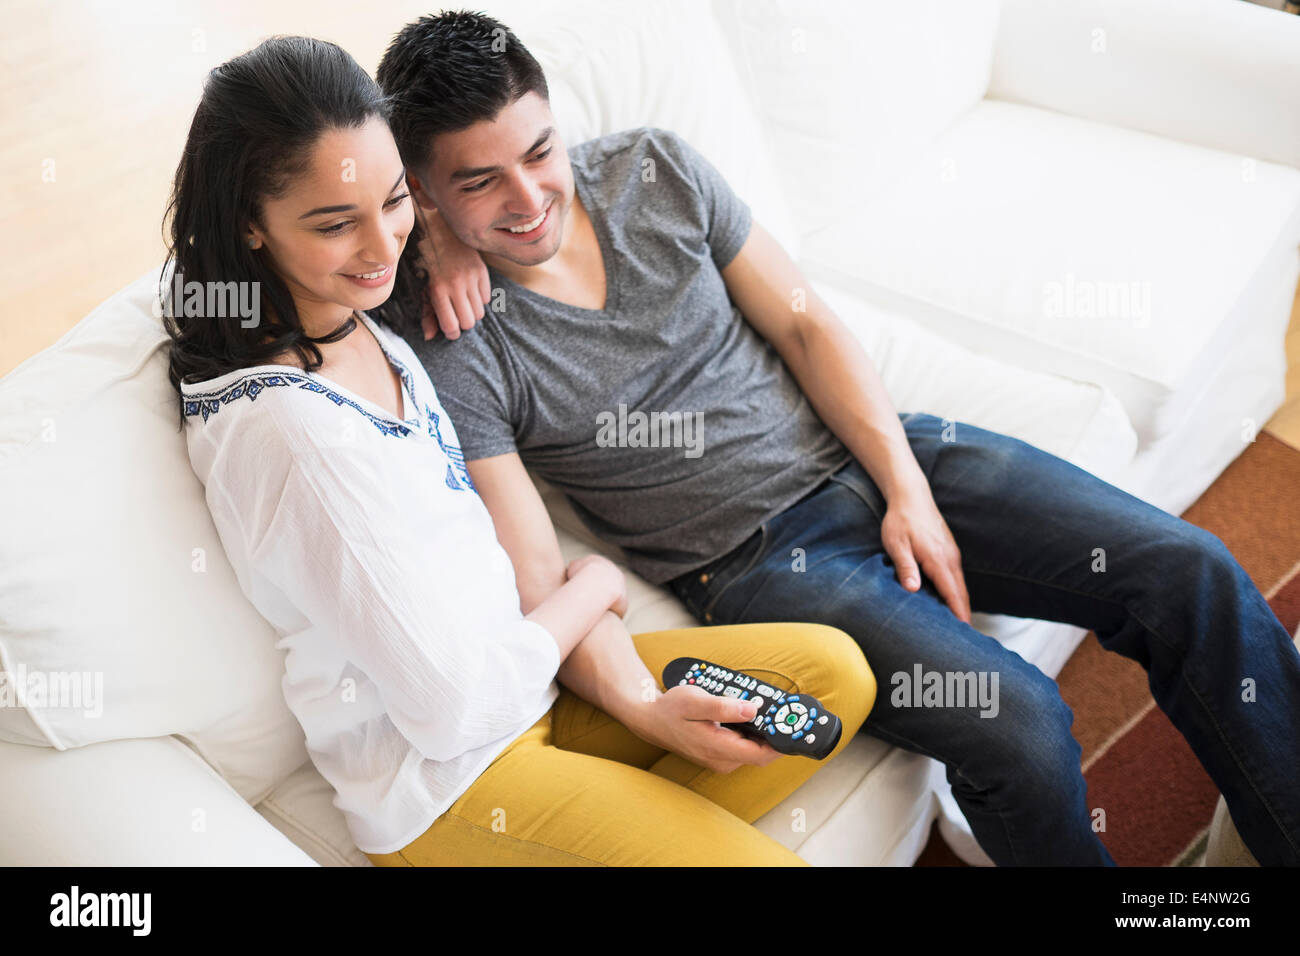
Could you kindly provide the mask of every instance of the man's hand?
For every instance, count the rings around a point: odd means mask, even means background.
[[[485,308],[491,297],[488,271],[478,251],[463,244],[450,230],[437,212],[421,210],[423,234],[418,248],[430,277],[429,292],[435,315],[423,315],[422,322],[425,340],[432,339],[440,329],[448,339],[457,339],[462,330],[468,331],[485,315]]]
[[[641,738],[716,773],[727,773],[743,765],[765,766],[783,755],[765,743],[752,740],[729,728],[721,727],[719,723],[736,723],[753,719],[760,701],[738,701],[732,698],[718,697],[694,686],[674,686],[654,700],[644,704],[630,727]]]
[[[957,618],[970,624],[969,600],[962,572],[959,549],[928,488],[914,485],[905,491],[897,491],[889,501],[881,527],[882,543],[893,561],[900,582],[908,591],[917,591],[920,585],[917,561]]]

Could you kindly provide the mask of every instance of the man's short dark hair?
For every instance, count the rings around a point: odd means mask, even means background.
[[[463,130],[482,120],[493,120],[501,110],[531,91],[549,102],[549,93],[542,68],[508,27],[483,14],[460,11],[422,17],[404,27],[392,40],[378,67],[376,80],[392,104],[390,125],[397,147],[408,169],[422,175],[430,162],[433,138],[440,133]]]

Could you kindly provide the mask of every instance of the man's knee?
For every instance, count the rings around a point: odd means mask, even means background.
[[[983,738],[975,748],[984,774],[994,774],[1003,781],[1015,780],[1017,785],[1033,791],[1047,791],[1059,789],[1062,783],[1078,777],[1082,749],[1072,734],[1073,712],[1060,695],[1058,684],[1034,667],[1033,674],[1020,679],[1000,682],[996,716],[978,721]]]

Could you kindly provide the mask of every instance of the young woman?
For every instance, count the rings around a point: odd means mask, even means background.
[[[713,697],[694,687],[652,688],[655,699],[679,694],[716,733],[739,769],[718,773],[647,743],[605,713],[557,687],[556,671],[605,613],[626,613],[624,576],[612,562],[594,555],[569,564],[566,585],[523,617],[510,561],[498,542],[433,385],[400,334],[368,316],[400,286],[410,302],[426,301],[427,273],[397,265],[408,242],[421,242],[401,160],[387,124],[389,105],[370,77],[339,46],[303,37],[276,37],[211,71],[194,116],[168,207],[169,257],[162,276],[171,365],[190,457],[242,590],[275,628],[285,655],[284,691],[318,770],[331,784],[356,844],[377,864],[801,864],[799,857],[749,825],[825,764],[786,756],[718,725],[752,717],[752,703]],[[839,752],[863,723],[874,700],[875,682],[856,644],[842,631],[816,625],[751,625],[637,634],[636,649],[654,675],[676,656],[700,655],[819,698],[844,722]]]

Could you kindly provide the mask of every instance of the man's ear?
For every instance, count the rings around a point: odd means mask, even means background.
[[[437,210],[436,204],[432,197],[424,188],[419,178],[415,173],[408,171],[407,176],[408,186],[415,201],[422,209],[433,211]]]

